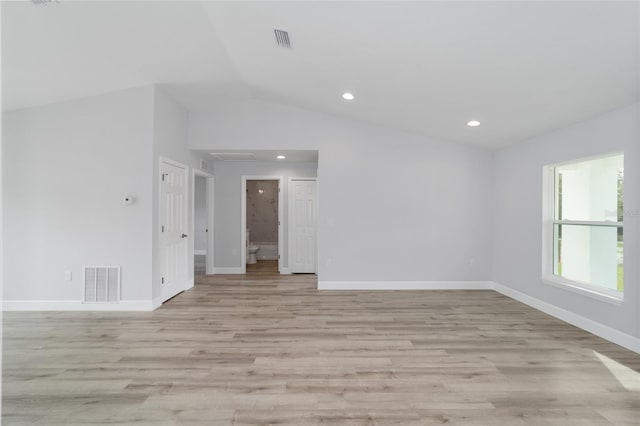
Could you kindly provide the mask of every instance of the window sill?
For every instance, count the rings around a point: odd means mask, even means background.
[[[608,303],[619,306],[623,303],[624,297],[622,293],[615,295],[596,290],[596,289],[589,288],[580,283],[555,276],[542,276],[542,282],[549,285],[585,296]]]

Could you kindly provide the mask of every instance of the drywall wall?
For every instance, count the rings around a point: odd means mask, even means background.
[[[201,155],[190,151],[187,147],[188,123],[188,111],[168,95],[158,86],[154,86],[153,113],[153,156],[148,158],[152,163],[153,172],[151,173],[153,206],[159,206],[159,187],[160,177],[159,166],[161,159],[168,159],[183,164],[188,170],[188,196],[190,200],[192,191],[191,180],[192,168],[198,168],[200,163]],[[152,295],[155,300],[160,294],[161,278],[159,238],[160,226],[158,208],[152,208],[153,264],[153,276]],[[188,244],[188,253],[187,280],[192,284],[194,279],[194,261],[193,244]],[[190,234],[193,227],[193,207],[189,201],[188,206],[188,227],[184,233]]]
[[[215,105],[206,110],[191,112],[189,123],[189,146],[194,149],[310,149],[319,151],[318,186],[319,203],[318,256],[319,280],[324,281],[473,281],[491,279],[491,251],[492,153],[386,128],[339,118],[290,106],[256,99]],[[228,247],[216,242],[216,260],[221,265],[237,266],[238,257],[218,251]],[[235,216],[219,214],[216,202],[216,224],[228,224],[231,229],[237,229]]]
[[[245,246],[241,242],[241,188],[242,176],[270,176],[283,178],[280,200],[283,204],[283,252],[281,256],[282,266],[288,269],[288,226],[288,196],[288,177],[315,177],[317,173],[317,163],[309,163],[245,162],[233,162],[215,161],[213,167],[215,180],[214,215],[215,267],[241,267],[241,251]]]
[[[640,336],[640,246],[639,222],[640,216],[640,169],[640,105],[633,105],[501,150],[495,153],[494,179],[495,191],[494,216],[493,281],[545,302],[631,335]],[[542,179],[543,166],[607,153],[624,150],[625,158],[624,226],[624,256],[625,280],[624,303],[618,306],[541,283],[542,259]]]
[[[83,292],[83,265],[122,265],[122,299],[127,300],[149,300],[151,296],[151,228],[149,224],[152,207],[151,193],[153,108],[153,87],[145,87],[51,105],[3,113],[3,172],[4,232],[4,300],[56,300],[81,301]],[[125,205],[123,199],[126,194],[135,197],[134,205]],[[65,271],[72,272],[72,281],[65,281]]]
[[[194,246],[196,251],[205,251],[207,244],[207,220],[206,197],[206,179],[203,177],[195,176],[194,193],[195,193],[194,206]]]

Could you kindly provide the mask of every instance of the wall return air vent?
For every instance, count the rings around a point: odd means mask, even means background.
[[[83,303],[116,303],[120,301],[120,286],[121,268],[118,266],[85,266],[84,271],[84,290]]]
[[[285,48],[290,48],[292,47],[290,41],[289,35],[287,31],[276,29],[274,29],[274,31],[276,39],[278,45]]]

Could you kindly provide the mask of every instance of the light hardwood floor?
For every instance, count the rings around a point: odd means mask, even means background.
[[[581,425],[640,424],[640,356],[490,291],[317,292],[314,276],[259,275],[199,277],[197,285],[151,313],[4,313],[3,424],[77,425],[108,424],[254,425],[259,424],[313,425]]]
[[[246,264],[246,270],[247,274],[252,275],[257,273],[262,274],[272,275],[278,273],[278,260],[259,260],[254,264]]]

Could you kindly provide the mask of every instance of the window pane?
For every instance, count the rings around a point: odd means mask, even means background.
[[[623,201],[623,171],[624,165],[623,154],[559,166],[555,167],[555,220],[608,221],[622,221]]]
[[[622,228],[602,226],[565,225],[555,224],[554,229],[554,274],[567,279],[613,290],[623,291],[623,241]]]

